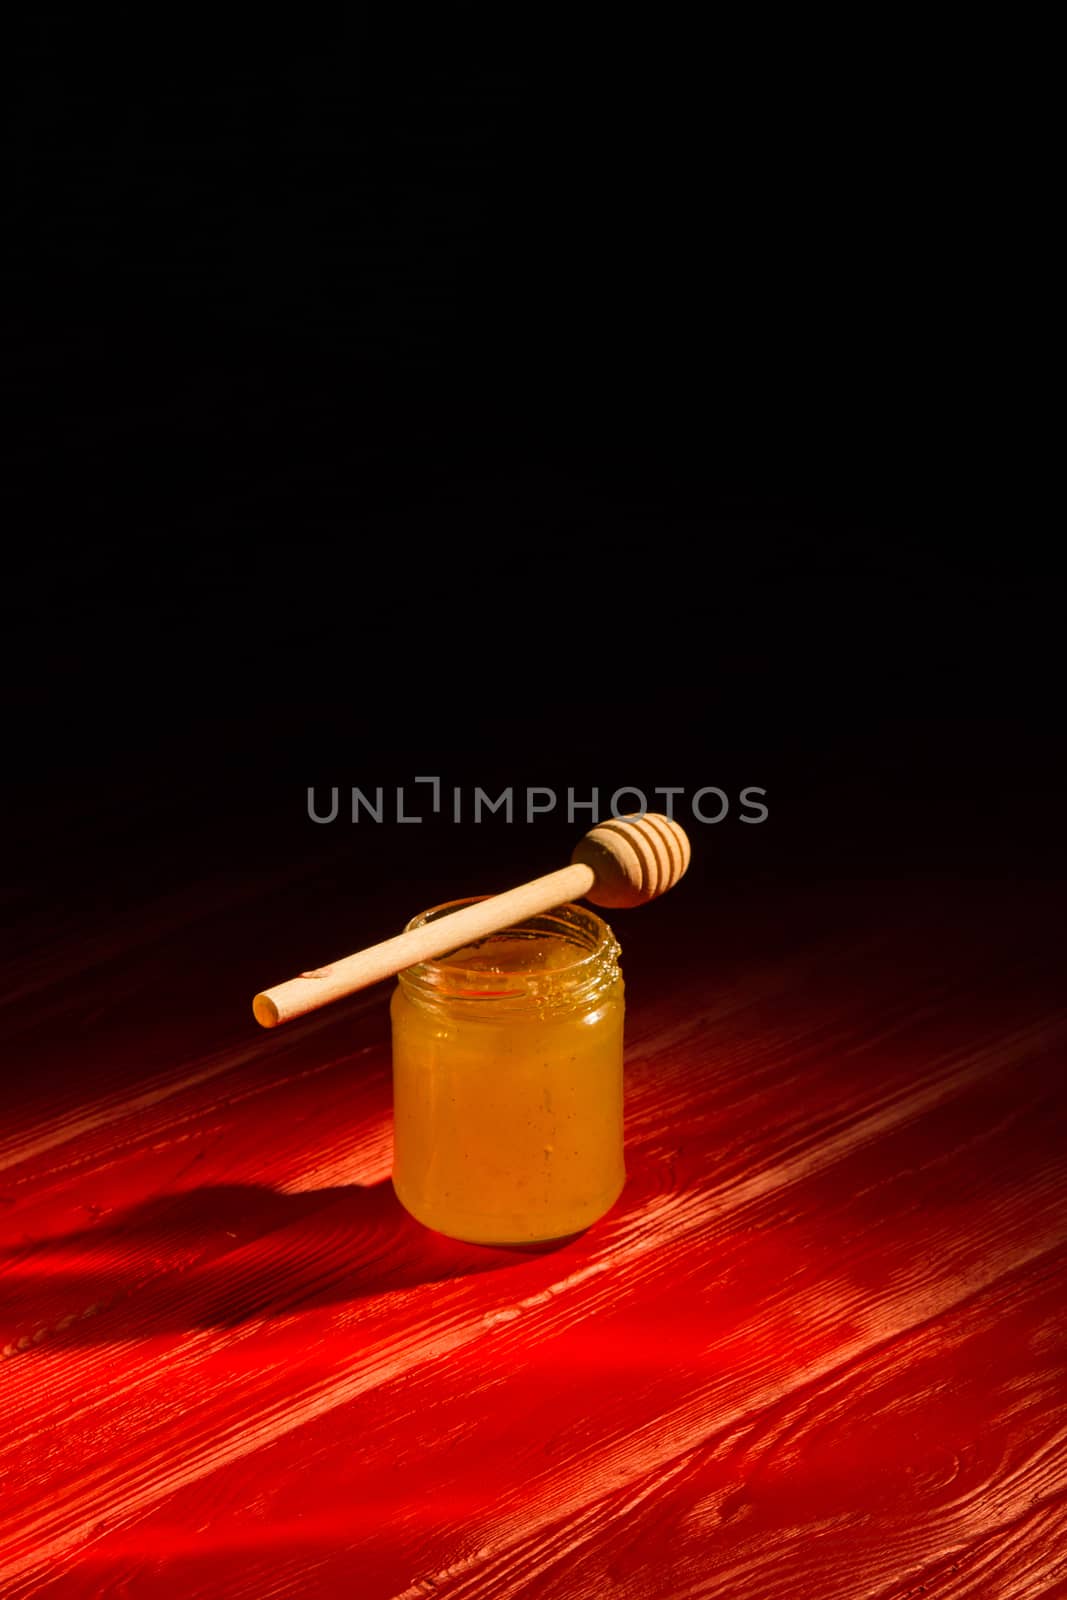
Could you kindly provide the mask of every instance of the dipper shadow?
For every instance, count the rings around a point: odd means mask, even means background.
[[[205,1328],[236,1328],[248,1322],[357,1301],[426,1284],[442,1284],[516,1268],[526,1260],[563,1248],[571,1239],[504,1247],[464,1244],[422,1227],[402,1208],[388,1179],[371,1186],[341,1186],[290,1194],[255,1185],[211,1186],[145,1201],[61,1237],[6,1250],[0,1257],[0,1345],[8,1356],[45,1342],[100,1343]]]

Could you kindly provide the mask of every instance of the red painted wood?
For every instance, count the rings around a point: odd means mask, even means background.
[[[682,893],[619,927],[628,980],[628,1187],[611,1215],[558,1250],[492,1251],[439,1239],[408,1218],[391,1195],[387,988],[272,1035],[254,1030],[246,1001],[266,977],[260,947],[309,885],[283,878],[256,891],[216,880],[110,918],[42,926],[7,983],[0,1181],[1,1595],[62,1597],[413,1597],[669,1600],[744,1594],[757,1600],[1024,1600],[1063,1592],[1067,1579],[1067,999],[1056,893],[1033,886],[863,885],[810,896],[771,887],[745,894],[705,931]],[[176,979],[203,998],[182,1014],[161,1004]]]

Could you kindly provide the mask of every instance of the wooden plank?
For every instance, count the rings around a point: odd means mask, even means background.
[[[1066,1027],[1055,958],[1030,945],[997,962],[979,940],[940,977],[936,944],[904,946],[899,928],[708,978],[698,970],[631,1012],[628,1060],[628,1187],[618,1208],[590,1233],[555,1253],[483,1251],[430,1236],[402,1214],[389,1189],[388,1061],[381,1002],[260,1056],[203,1058],[179,1081],[75,1105],[38,1139],[26,1128],[9,1147],[0,1230],[0,1376],[13,1429],[1,1447],[0,1576],[4,1594],[389,1595],[845,1595],[891,1600],[924,1582],[962,1596],[981,1573],[1014,1597],[1060,1582],[1055,1536],[1063,1518],[1063,1346],[1067,1187],[1060,1136]]]

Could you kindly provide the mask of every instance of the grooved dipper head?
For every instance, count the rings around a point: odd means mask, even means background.
[[[571,861],[589,866],[596,875],[596,882],[585,897],[596,905],[623,908],[645,903],[674,886],[684,874],[690,862],[690,845],[685,833],[677,821],[651,812],[611,819],[599,824],[580,841],[573,853]]]

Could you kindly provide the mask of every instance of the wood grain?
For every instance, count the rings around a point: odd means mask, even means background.
[[[817,903],[767,890],[716,948],[687,933],[685,904],[628,959],[627,1188],[611,1214],[582,1237],[554,1250],[504,1251],[457,1244],[420,1229],[392,1197],[387,990],[270,1036],[227,1014],[153,1034],[147,1000],[133,1027],[122,1000],[233,941],[239,918],[262,915],[254,897],[189,899],[113,926],[98,961],[80,964],[69,926],[17,973],[5,1012],[9,1059],[39,1063],[40,1074],[6,1079],[0,1165],[1,1594],[23,1597],[414,1597],[673,1600],[743,1594],[758,1600],[903,1600],[916,1595],[1031,1600],[1067,1585],[1067,1177],[1063,1146],[1067,1013],[1056,895],[1037,886],[986,886],[972,898],[923,883],[825,892]]]

